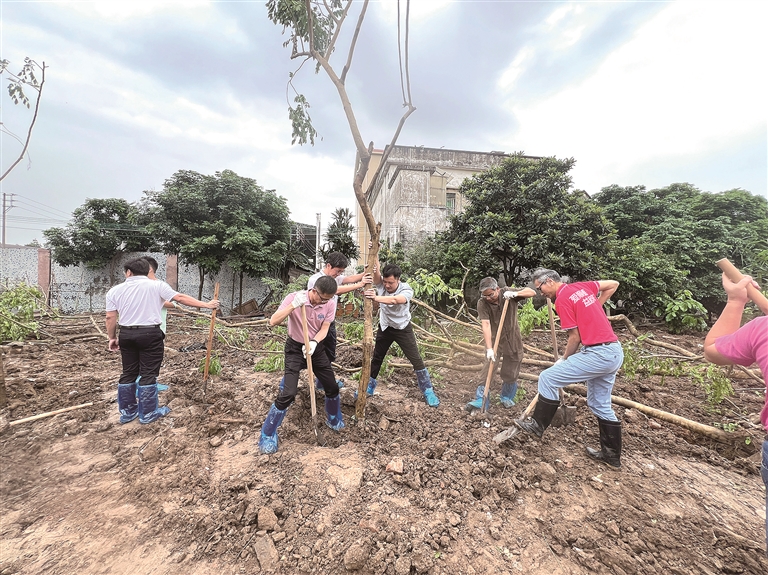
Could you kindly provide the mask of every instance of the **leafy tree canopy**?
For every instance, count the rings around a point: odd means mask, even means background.
[[[73,266],[81,263],[91,269],[97,269],[107,264],[117,255],[124,252],[142,251],[152,249],[152,240],[139,224],[140,217],[138,207],[122,199],[111,198],[107,199],[88,199],[83,205],[74,211],[72,221],[62,228],[51,228],[43,232],[46,242],[51,249],[54,261],[63,266]]]
[[[147,227],[166,253],[177,253],[184,264],[198,266],[200,274],[199,298],[201,297],[205,274],[216,274],[227,260],[232,268],[256,277],[278,270],[282,264],[289,239],[291,222],[286,201],[272,190],[264,190],[253,179],[239,176],[234,171],[226,170],[210,176],[187,170],[180,170],[164,183],[163,191],[145,191],[145,206],[149,219]]]
[[[465,180],[460,189],[468,203],[466,210],[452,218],[449,230],[437,236],[437,242],[446,247],[443,268],[450,266],[453,270],[452,276],[463,275],[459,262],[472,269],[475,276],[468,279],[471,283],[487,275],[503,274],[509,286],[522,281],[532,269],[542,266],[552,268],[576,278],[598,277],[605,260],[609,240],[614,236],[613,228],[600,209],[582,193],[570,192],[571,178],[568,173],[576,162],[572,159],[543,158],[535,160],[516,153],[498,166]]]

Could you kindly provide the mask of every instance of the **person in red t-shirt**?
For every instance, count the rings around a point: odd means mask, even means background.
[[[618,288],[619,282],[612,280],[564,283],[557,272],[547,269],[538,269],[533,274],[532,279],[535,289],[551,299],[556,300],[555,307],[560,318],[561,328],[568,332],[568,342],[562,358],[539,375],[538,389],[539,397],[532,417],[527,420],[515,420],[515,424],[522,430],[539,438],[550,424],[559,406],[558,389],[570,384],[587,381],[587,404],[598,419],[601,449],[597,450],[587,447],[587,453],[590,457],[616,468],[621,467],[622,433],[621,424],[611,406],[611,394],[617,372],[623,362],[623,351],[603,309],[603,305]]]

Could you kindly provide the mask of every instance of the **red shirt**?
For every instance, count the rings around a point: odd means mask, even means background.
[[[557,291],[555,308],[560,320],[561,328],[565,330],[578,328],[582,344],[586,346],[591,345],[618,341],[616,336],[597,297],[599,290],[599,282],[595,281],[563,284]]]

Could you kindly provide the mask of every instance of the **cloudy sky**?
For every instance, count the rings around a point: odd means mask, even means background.
[[[596,2],[573,3],[490,0],[411,0],[410,72],[415,111],[401,134],[399,144],[575,158],[574,187],[593,193],[610,184],[658,187],[682,181],[713,192],[737,188],[768,195],[768,43],[765,32],[768,3],[760,1]],[[209,174],[228,168],[287,198],[293,220],[314,224],[318,211],[325,227],[335,207],[355,207],[351,184],[355,151],[337,96],[327,78],[305,65],[293,83],[309,100],[314,123],[321,137],[314,146],[292,146],[286,94],[288,74],[296,69],[280,29],[267,19],[265,2],[140,1],[42,2],[1,0],[0,53],[16,72],[26,55],[48,66],[40,115],[27,160],[0,184],[5,194],[16,194],[7,216],[7,243],[43,240],[42,229],[63,224],[87,198],[121,197],[134,202],[182,168]],[[397,61],[396,0],[372,1],[347,84],[364,140],[381,147],[389,141],[402,111]],[[10,102],[3,83],[0,99],[3,128],[23,136],[31,112]],[[19,143],[4,133],[0,160],[4,171],[19,153]],[[338,65],[347,52],[342,48],[331,62]]]

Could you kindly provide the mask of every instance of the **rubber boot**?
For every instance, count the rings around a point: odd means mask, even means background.
[[[541,439],[544,432],[551,422],[560,405],[559,400],[550,400],[539,395],[537,403],[534,410],[533,416],[526,420],[514,420],[514,424],[522,430]]]
[[[279,394],[282,394],[283,390],[284,392],[285,381],[285,377],[283,376],[280,381],[279,386]]]
[[[483,402],[485,386],[478,386],[476,390],[476,395],[474,400],[467,403],[466,408],[468,410],[475,409],[479,410],[483,408]]]
[[[599,429],[600,433],[600,440],[601,450],[595,450],[586,446],[587,455],[598,461],[605,463],[610,466],[619,469],[621,468],[620,458],[622,449],[622,425],[620,421],[611,421],[598,418]]]
[[[334,398],[325,397],[325,408],[327,416],[326,425],[334,431],[339,431],[345,428],[345,426],[341,409],[341,405],[340,396],[338,395]]]
[[[137,386],[136,382],[126,384],[118,384],[118,393],[117,398],[121,424],[127,423],[135,419],[138,415]]]
[[[502,383],[502,389],[500,399],[502,406],[506,408],[510,408],[516,405],[515,398],[517,393],[518,387],[517,382],[513,383]]]
[[[315,384],[315,388],[316,390],[325,392],[324,386],[323,385],[317,377],[314,378]],[[339,390],[343,388],[344,386],[344,382],[341,378],[336,381]]]
[[[166,406],[158,407],[158,394],[157,383],[150,385],[139,385],[138,394],[138,408],[139,422],[143,424],[148,424],[169,413],[171,409]]]
[[[424,395],[425,400],[428,405],[432,407],[437,407],[440,403],[440,402],[434,391],[429,374],[428,370],[426,368],[419,370],[414,370],[417,377],[418,386]]]
[[[158,391],[161,392],[165,391],[169,389],[169,386],[156,382],[158,387]],[[136,396],[138,400],[138,386],[140,382],[141,376],[140,374],[135,381],[137,385],[136,392]]]
[[[374,395],[377,384],[377,380],[372,377],[369,377],[369,382],[366,390],[366,394],[370,397]],[[357,399],[358,393],[355,389],[354,395],[354,399]]]
[[[263,425],[261,429],[261,433],[258,445],[260,453],[265,454],[270,454],[275,453],[278,449],[278,440],[277,429],[282,423],[287,410],[280,410],[273,404],[272,404]]]

